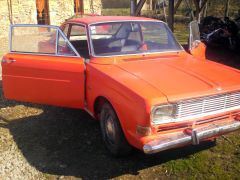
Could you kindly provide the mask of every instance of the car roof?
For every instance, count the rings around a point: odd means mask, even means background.
[[[99,23],[107,22],[124,21],[159,21],[159,20],[142,17],[128,16],[89,16],[87,17],[79,18],[75,18],[67,20],[67,22],[76,23],[80,23],[88,25],[90,24]]]

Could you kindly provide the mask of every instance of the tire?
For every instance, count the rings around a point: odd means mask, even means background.
[[[120,124],[117,116],[115,112],[110,104],[106,102],[102,105],[100,115],[100,124],[102,136],[104,142],[106,147],[108,150],[112,155],[117,157],[129,155],[131,153],[132,149],[132,148],[127,141],[125,137]]]

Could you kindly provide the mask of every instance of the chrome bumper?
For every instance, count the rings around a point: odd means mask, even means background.
[[[171,134],[158,139],[156,139],[144,145],[143,149],[144,153],[148,154],[152,154],[155,153],[169,149],[174,148],[192,143],[192,144],[196,145],[200,143],[200,141],[216,136],[240,129],[240,121],[235,120],[225,124],[217,125],[213,124],[206,127],[199,128],[195,129],[191,129],[191,130],[187,129],[184,131],[177,134]]]

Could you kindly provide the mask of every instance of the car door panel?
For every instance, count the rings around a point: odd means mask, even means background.
[[[3,91],[6,98],[14,100],[36,103],[60,106],[74,108],[84,108],[84,91],[85,87],[84,83],[85,79],[85,68],[84,59],[78,56],[68,56],[52,55],[36,53],[19,53],[11,52],[3,57],[2,65]]]
[[[2,63],[3,69],[3,86],[4,94],[6,98],[23,101],[46,104],[69,107],[79,108],[83,107],[84,87],[84,68],[83,59],[79,58],[71,57],[55,57],[36,55],[13,54],[9,54],[3,58],[8,59],[13,59],[17,61],[10,63]]]

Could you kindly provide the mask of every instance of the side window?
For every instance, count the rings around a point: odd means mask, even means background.
[[[53,26],[37,25],[15,25],[11,26],[11,33],[10,50],[11,52],[26,53],[41,54],[56,55],[77,56],[76,52],[71,46],[67,39],[63,35],[58,27]]]
[[[68,36],[69,24],[66,24],[63,28],[62,30],[66,37]]]
[[[72,25],[70,33],[70,41],[81,40],[87,40],[87,36],[85,27],[80,25]]]
[[[58,42],[57,52],[59,55],[74,56],[75,53],[74,52],[67,41],[63,37],[60,33],[59,35]]]
[[[88,59],[90,58],[89,53],[87,37],[86,29],[85,26],[74,24],[72,25],[70,25],[70,35],[69,39],[71,43],[77,51],[83,58]]]

